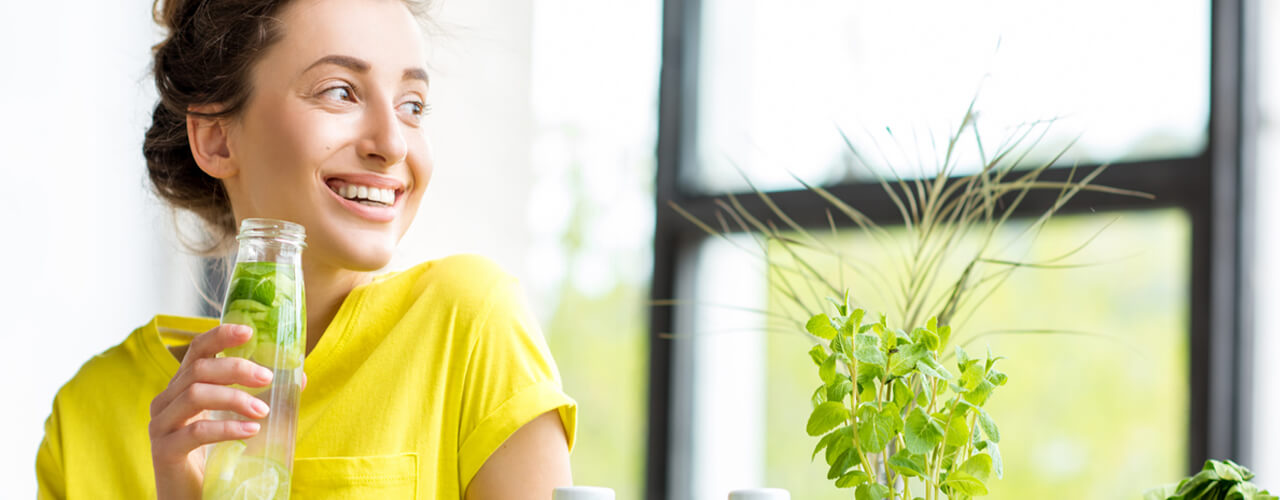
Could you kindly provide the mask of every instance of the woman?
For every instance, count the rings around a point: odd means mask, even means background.
[[[422,128],[428,84],[419,4],[405,0],[158,0],[156,19],[171,31],[155,49],[155,75],[160,97],[143,149],[156,192],[173,207],[197,214],[207,227],[213,254],[229,250],[238,221],[255,216],[300,222],[306,230],[307,385],[299,411],[293,490],[295,498],[447,498],[492,499],[549,498],[553,487],[570,484],[569,458],[577,406],[562,391],[556,367],[513,279],[482,258],[463,255],[424,263],[404,272],[376,276],[411,223],[432,173],[431,151]],[[249,437],[258,431],[255,424],[205,420],[204,411],[227,410],[258,419],[271,410],[231,383],[258,388],[268,383],[269,371],[246,360],[214,355],[249,339],[249,329],[205,319],[158,316],[119,345],[90,360],[58,393],[37,460],[40,498],[200,498],[203,444]],[[202,332],[187,344],[172,331]]]

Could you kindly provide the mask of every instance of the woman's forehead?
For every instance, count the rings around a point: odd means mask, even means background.
[[[299,74],[327,57],[337,55],[361,61],[369,66],[368,71],[398,75],[404,70],[421,67],[425,60],[425,39],[418,23],[406,6],[399,0],[294,0],[280,13],[282,36],[267,56],[274,59],[274,63],[288,67],[280,69]]]

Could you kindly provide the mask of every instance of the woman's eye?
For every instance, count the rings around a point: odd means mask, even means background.
[[[348,86],[337,86],[324,90],[321,95],[345,101],[352,101],[352,89]]]
[[[427,105],[418,101],[409,101],[401,104],[400,108],[415,116],[420,117],[428,113],[431,108]]]

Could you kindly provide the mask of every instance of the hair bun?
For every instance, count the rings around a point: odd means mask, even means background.
[[[152,8],[152,16],[155,23],[166,30],[168,35],[177,31],[178,27],[182,25],[184,20],[191,17],[191,10],[194,10],[201,2],[201,0],[154,0]]]

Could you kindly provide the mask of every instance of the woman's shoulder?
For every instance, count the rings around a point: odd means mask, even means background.
[[[374,281],[374,288],[381,288],[384,293],[391,293],[415,299],[427,298],[462,302],[485,301],[496,291],[515,283],[515,278],[489,257],[473,254],[459,254],[423,262],[403,271],[385,275]]]
[[[505,271],[498,263],[486,256],[475,254],[459,254],[426,261],[416,265],[404,272],[414,274],[420,279],[433,279],[451,283],[456,282],[463,282],[467,283],[480,282],[489,283],[511,278],[510,274]]]
[[[64,404],[110,408],[118,405],[119,397],[136,392],[139,387],[162,385],[168,381],[164,375],[165,367],[156,359],[155,346],[148,345],[147,335],[156,335],[155,320],[136,329],[121,342],[95,355],[84,362],[78,370],[58,391],[56,398]],[[157,336],[155,342],[163,349]]]
[[[472,254],[460,254],[424,262],[403,271],[383,275],[374,281],[361,299],[361,309],[366,321],[375,316],[398,322],[408,318],[412,319],[447,317],[454,328],[479,326],[495,315],[519,314],[525,306],[523,293],[515,277],[490,258]]]

